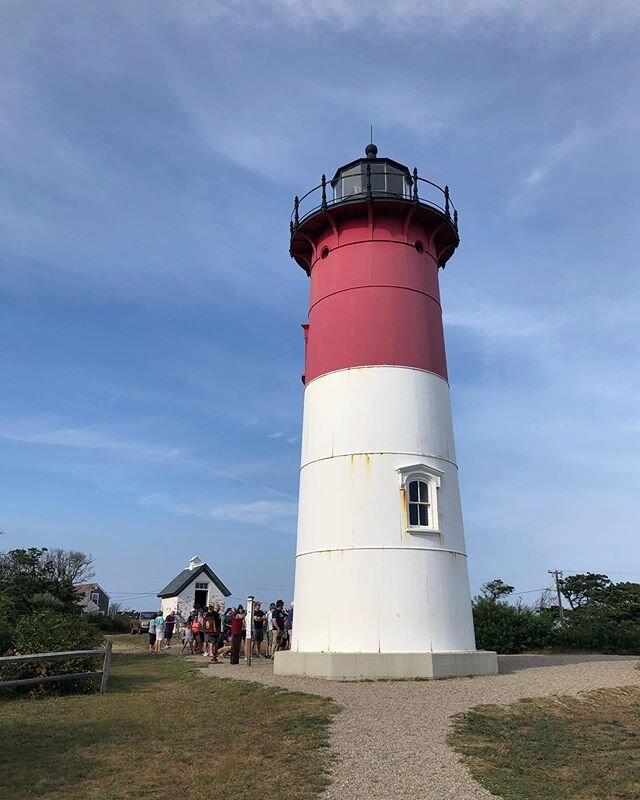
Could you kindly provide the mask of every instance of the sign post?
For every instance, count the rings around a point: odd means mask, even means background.
[[[253,622],[254,612],[254,595],[249,595],[247,599],[247,604],[245,622],[246,635],[245,648],[245,657],[246,665],[251,667],[252,659]]]

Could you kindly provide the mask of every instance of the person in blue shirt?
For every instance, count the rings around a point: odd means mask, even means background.
[[[161,610],[154,620],[155,624],[155,631],[156,635],[155,646],[155,652],[160,652],[161,648],[164,638],[164,623],[165,621]]]

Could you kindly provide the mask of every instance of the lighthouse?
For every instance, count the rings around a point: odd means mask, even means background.
[[[458,215],[446,185],[443,189],[395,160],[379,157],[376,145],[368,144],[365,155],[339,168],[334,176],[295,201],[290,227],[290,255],[311,279],[308,321],[305,325],[304,408],[295,579],[295,619],[290,650],[275,654],[275,673],[339,679],[440,677],[497,673],[496,653],[476,651],[455,449],[438,277],[459,244]]]

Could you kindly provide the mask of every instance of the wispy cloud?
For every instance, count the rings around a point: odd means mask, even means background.
[[[142,496],[138,500],[139,505],[152,507],[175,514],[190,516],[213,521],[234,523],[271,528],[275,530],[285,530],[291,533],[295,528],[295,521],[298,505],[293,501],[288,502],[271,500],[256,501],[247,503],[240,499],[234,503],[223,503],[213,504],[202,501],[180,500],[158,493]]]
[[[217,479],[222,479],[253,487],[267,494],[287,498],[292,496],[260,481],[240,474],[241,470],[212,465],[198,455],[193,449],[144,443],[133,439],[127,439],[117,434],[91,427],[61,427],[51,426],[39,421],[21,421],[8,423],[0,421],[0,439],[21,444],[102,453],[110,459],[136,461],[140,461],[156,465],[161,462],[165,468],[172,465],[176,468],[184,470],[195,470]],[[249,472],[254,467],[249,464]]]
[[[594,127],[590,129],[582,125],[578,125],[555,142],[541,149],[533,163],[521,178],[519,186],[512,195],[509,202],[509,209],[517,213],[524,210],[543,195],[553,184],[554,177],[558,180],[562,179],[563,167],[576,158],[597,139],[601,132]]]
[[[498,306],[488,298],[477,295],[474,303],[470,294],[465,301],[465,297],[460,297],[454,308],[444,314],[446,328],[461,328],[476,336],[486,337],[487,339],[512,340],[518,342],[523,339],[536,338],[557,331],[564,323],[560,320],[554,320],[552,315],[547,312],[542,316],[527,309],[506,305]]]
[[[14,424],[0,423],[0,439],[26,444],[86,450],[102,450],[141,460],[171,460],[180,459],[185,456],[185,451],[175,447],[160,447],[120,438],[94,428],[82,427],[49,427],[38,422],[19,422]]]
[[[268,434],[268,438],[275,439],[279,439],[283,437],[284,435],[285,434],[281,431],[278,431]]]
[[[595,0],[538,0],[534,3],[524,3],[517,0],[429,0],[379,0],[374,4],[364,4],[358,0],[311,0],[301,3],[296,0],[257,0],[251,15],[246,15],[246,6],[239,0],[202,0],[198,3],[184,4],[173,1],[166,11],[189,25],[198,26],[217,19],[237,20],[254,27],[267,27],[277,23],[296,29],[313,30],[328,28],[338,32],[367,31],[374,29],[377,36],[408,34],[407,20],[412,20],[412,30],[417,33],[438,26],[438,32],[475,30],[476,34],[485,32],[478,25],[507,25],[527,31],[538,30],[548,34],[563,34],[577,30],[592,35],[599,35],[623,25],[636,25],[640,19],[640,11],[634,0],[611,0],[604,15],[601,4]]]

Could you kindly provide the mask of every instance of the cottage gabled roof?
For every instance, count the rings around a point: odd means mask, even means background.
[[[80,584],[75,584],[74,588],[78,593],[85,594],[91,591],[98,589],[106,596],[108,597],[108,593],[96,582],[90,582],[92,583]]]
[[[206,563],[195,569],[191,569],[187,568],[183,570],[168,584],[156,595],[161,598],[172,597],[177,595],[190,583],[203,573],[204,573],[210,578],[225,597],[231,596],[231,592],[210,568]]]

